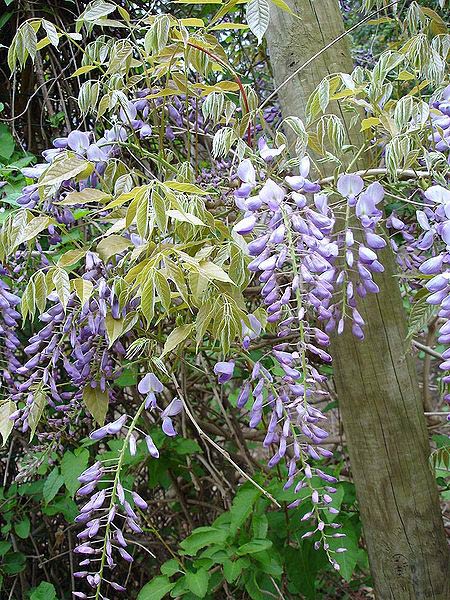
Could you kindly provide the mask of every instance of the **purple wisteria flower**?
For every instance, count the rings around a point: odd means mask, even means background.
[[[214,368],[214,372],[218,377],[218,383],[222,384],[228,381],[232,378],[234,371],[235,365],[234,361],[230,360],[230,361],[219,362],[215,364]]]

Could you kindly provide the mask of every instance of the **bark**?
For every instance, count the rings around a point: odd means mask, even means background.
[[[437,487],[428,461],[430,450],[418,381],[412,358],[406,345],[406,318],[395,274],[395,262],[391,251],[387,250],[380,256],[386,271],[376,279],[381,291],[376,295],[370,295],[358,305],[367,324],[365,342],[358,342],[349,331],[333,340],[332,349],[336,385],[368,553],[377,599],[382,600],[448,600],[450,596],[450,559],[439,504]],[[299,20],[272,5],[270,23],[267,38],[276,86],[280,85],[297,68],[343,32],[343,24],[337,0],[288,0],[288,4]],[[280,90],[279,97],[284,116],[295,115],[303,118],[308,97],[327,73],[351,71],[353,67],[346,38],[320,56],[306,69]],[[363,140],[358,132],[347,130],[352,143],[359,148]],[[345,120],[345,115],[337,106],[336,110]]]

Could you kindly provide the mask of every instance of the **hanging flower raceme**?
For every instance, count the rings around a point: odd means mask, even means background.
[[[300,162],[298,175],[286,176],[284,182],[277,182],[274,175],[259,182],[257,173],[264,170],[247,158],[240,163],[236,173],[242,183],[235,193],[236,205],[242,212],[242,218],[234,225],[234,231],[246,238],[251,259],[247,267],[260,284],[261,302],[265,309],[269,326],[275,330],[277,338],[269,352],[252,364],[251,373],[242,386],[237,399],[238,408],[248,410],[249,426],[256,429],[264,420],[267,431],[263,445],[273,452],[268,464],[272,468],[283,460],[287,469],[286,489],[293,487],[299,497],[290,506],[295,507],[309,497],[313,508],[304,516],[305,520],[311,519],[315,524],[306,537],[319,534],[314,547],[324,547],[334,567],[338,566],[327,537],[339,535],[332,531],[340,526],[323,518],[324,512],[338,513],[332,505],[334,476],[328,473],[316,462],[331,457],[331,452],[324,446],[328,435],[322,424],[326,418],[319,407],[328,394],[325,388],[326,377],[320,372],[320,365],[332,361],[327,349],[331,331],[342,333],[346,319],[351,321],[354,335],[362,340],[364,322],[357,308],[357,298],[379,291],[373,276],[384,269],[378,258],[378,251],[386,246],[386,240],[376,231],[382,216],[380,205],[385,192],[377,181],[366,187],[362,178],[356,175],[342,175],[336,187],[340,200],[332,209],[328,194],[322,192],[319,183],[309,180],[310,162],[307,156]],[[246,352],[262,331],[261,324],[253,314],[251,322],[243,327],[243,347]],[[259,143],[260,158],[271,165],[283,152],[284,148],[272,149],[263,138]],[[220,384],[229,381],[234,370],[234,361],[216,363],[215,370]],[[250,361],[251,355],[245,354],[245,361]],[[337,218],[343,212],[346,216]]]
[[[15,309],[20,302],[20,298],[16,295],[12,293],[8,285],[0,279],[0,335],[2,339],[2,343],[0,347],[0,371],[3,382],[3,386],[10,393],[14,392],[15,388],[15,374],[17,370],[21,366],[16,354],[20,346],[20,341],[18,335],[19,321],[21,317],[20,313]],[[0,272],[4,269],[0,265]],[[1,392],[7,392],[4,388]]]
[[[128,547],[127,531],[136,534],[142,533],[137,509],[143,511],[147,510],[147,503],[137,492],[125,489],[122,480],[122,466],[124,454],[128,450],[132,456],[136,455],[139,438],[144,440],[151,458],[159,458],[159,452],[151,436],[140,429],[137,425],[139,418],[143,411],[147,411],[156,418],[156,414],[160,411],[163,432],[170,437],[176,435],[172,419],[182,411],[182,401],[175,397],[164,410],[159,409],[157,397],[163,392],[164,386],[154,373],[148,372],[138,384],[138,390],[145,398],[140,407],[134,416],[122,415],[114,421],[97,429],[89,435],[92,440],[99,441],[114,435],[123,435],[123,444],[117,458],[104,460],[100,457],[95,464],[86,469],[78,479],[82,485],[77,493],[79,498],[90,499],[80,509],[80,513],[75,520],[85,527],[78,535],[79,544],[74,551],[81,556],[80,566],[84,569],[74,574],[78,578],[85,579],[90,586],[98,592],[105,578],[104,568],[114,569],[117,556],[128,562],[134,561]],[[115,582],[105,579],[115,591],[126,591],[125,587]],[[81,592],[76,592],[78,598],[87,597]],[[103,480],[107,477],[109,485]],[[108,480],[112,475],[113,481]]]

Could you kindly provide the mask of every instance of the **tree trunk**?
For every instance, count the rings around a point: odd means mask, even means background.
[[[450,600],[450,559],[440,511],[437,488],[429,463],[429,444],[416,371],[406,344],[406,318],[395,274],[395,260],[389,248],[380,255],[386,271],[376,279],[380,289],[379,295],[369,294],[358,306],[366,323],[366,339],[361,343],[353,337],[348,327],[344,334],[335,338],[332,345],[335,380],[368,553],[377,599],[382,600]],[[343,24],[337,0],[288,0],[287,4],[301,20],[271,4],[271,18],[267,38],[276,86],[281,85],[293,71],[343,32]],[[295,115],[304,118],[306,103],[309,96],[327,73],[351,71],[353,67],[347,41],[343,39],[322,55],[279,91],[283,116]],[[358,148],[362,142],[360,134],[347,128],[351,142]],[[336,111],[345,122],[345,114],[337,107]]]

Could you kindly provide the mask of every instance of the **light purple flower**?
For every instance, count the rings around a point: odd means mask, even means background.
[[[170,437],[176,436],[177,434],[174,428],[172,420],[170,417],[165,417],[163,420],[162,425],[162,429],[165,434]]]
[[[90,145],[90,136],[88,133],[75,130],[69,133],[67,140],[68,147],[74,151],[78,154],[83,155],[85,154],[87,149]]]
[[[364,186],[364,181],[360,176],[352,174],[344,174],[339,177],[337,185],[337,189],[340,194],[345,197],[350,198],[354,198],[360,194]]]
[[[282,188],[271,179],[269,178],[266,182],[263,187],[259,192],[259,196],[262,201],[268,205],[271,210],[277,210],[279,207],[285,196],[285,190]]]
[[[169,404],[163,411],[161,414],[162,418],[175,416],[181,412],[183,408],[183,406],[182,401],[178,398],[174,398]]]
[[[256,218],[253,214],[243,219],[233,227],[233,230],[241,235],[246,235],[250,233],[254,228],[256,224]]]
[[[160,393],[163,389],[163,385],[157,377],[152,373],[147,373],[138,385],[138,391],[142,394],[147,394],[153,392]]]
[[[226,362],[225,361],[216,363],[214,367],[214,372],[218,377],[218,383],[222,384],[228,381],[232,378],[234,370],[235,365],[234,361],[231,360]]]
[[[264,137],[261,137],[258,141],[258,145],[259,153],[262,159],[268,162],[272,161],[275,157],[280,155],[284,151],[285,147],[285,143],[278,148],[269,148],[266,141]]]

